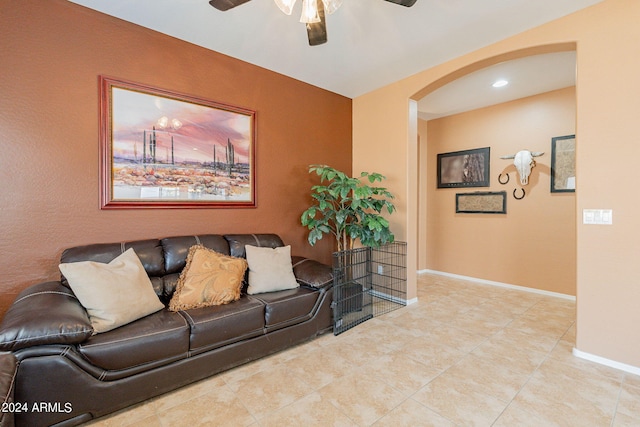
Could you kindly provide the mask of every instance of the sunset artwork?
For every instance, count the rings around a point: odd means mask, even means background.
[[[108,184],[109,200],[104,205],[135,207],[250,207],[255,205],[253,168],[254,134],[254,112],[225,106],[204,100],[178,96],[174,97],[130,87],[122,87],[112,84],[109,88],[109,114],[110,140],[105,144],[109,147]]]

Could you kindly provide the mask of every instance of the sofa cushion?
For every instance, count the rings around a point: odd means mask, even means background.
[[[191,329],[190,347],[191,353],[198,353],[252,337],[262,335],[264,331],[264,315],[265,307],[261,302],[244,294],[240,299],[229,304],[188,310],[179,312],[187,319]]]
[[[261,301],[265,306],[265,325],[268,331],[278,329],[310,319],[313,315],[320,300],[321,291],[302,287],[294,289],[256,295],[252,297]]]
[[[14,351],[23,348],[40,345],[55,344],[76,344],[84,341],[93,334],[93,329],[86,311],[69,288],[64,286],[59,282],[46,282],[29,287],[20,293],[5,315],[0,328],[0,350]]]
[[[182,316],[164,309],[121,327],[105,333],[92,336],[85,342],[78,345],[79,352],[93,364],[105,370],[119,370],[161,361],[169,362],[186,357],[189,345],[189,326]]]
[[[274,234],[228,234],[223,237],[228,241],[230,253],[231,256],[245,258],[245,246],[250,245],[260,247],[265,247],[274,248],[284,246],[283,242],[278,235]]]
[[[161,299],[167,304],[169,303],[177,287],[178,280],[181,274],[175,273],[173,274],[168,274],[162,278],[163,284],[163,288],[164,288]]]
[[[293,269],[291,259],[291,247],[287,246],[274,248],[264,247],[265,248],[246,245],[245,248],[247,261],[249,266],[248,285],[247,293],[251,295],[254,294],[297,288],[299,285],[293,273]]]
[[[241,258],[236,258],[224,255],[200,245],[193,245],[189,251],[185,268],[181,274],[175,291],[169,305],[170,311],[175,311],[218,305],[227,304],[240,298],[240,292],[245,271],[247,267],[247,261]]]
[[[160,240],[156,239],[151,239],[147,240],[143,240],[119,243],[95,244],[75,247],[64,250],[61,256],[60,263],[69,263],[81,261],[92,261],[104,263],[108,263],[128,249],[133,248],[145,269],[145,270],[150,277],[159,277],[165,275],[165,270],[163,250]],[[64,276],[62,279],[63,284],[67,284]]]
[[[133,249],[127,249],[124,253],[117,257],[107,264],[91,261],[84,261],[60,264],[59,268],[82,305],[87,311],[95,333],[101,333],[111,330],[148,315],[164,308],[153,289],[151,282],[141,262]]]
[[[201,245],[220,253],[229,255],[229,245],[225,238],[219,235],[206,234],[208,235],[181,236],[164,238],[161,242],[164,253],[165,263],[165,274],[179,273],[184,269],[189,250],[193,245]]]

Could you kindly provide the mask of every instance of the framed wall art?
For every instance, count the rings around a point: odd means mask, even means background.
[[[506,191],[500,192],[486,192],[464,193],[456,193],[456,213],[506,214]]]
[[[482,187],[488,187],[490,184],[490,147],[437,154],[437,188]]]
[[[551,192],[575,192],[576,184],[576,169],[575,158],[576,142],[575,135],[567,135],[552,138],[551,163]]]
[[[250,208],[256,206],[255,147],[255,112],[250,110],[146,85],[100,76],[100,127],[101,209],[154,208]]]

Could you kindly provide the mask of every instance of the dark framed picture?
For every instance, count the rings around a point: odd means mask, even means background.
[[[447,153],[442,153],[437,155],[437,188],[482,187],[488,187],[490,184],[490,147],[481,148]]]
[[[101,76],[100,81],[100,157],[101,209],[164,208],[251,208],[256,206],[255,149],[255,112],[250,110],[150,86]]]
[[[575,192],[576,186],[576,169],[575,158],[576,142],[575,135],[567,135],[552,138],[551,163],[551,192]]]
[[[507,201],[506,191],[500,192],[485,192],[463,193],[456,193],[456,213],[490,214],[506,214],[506,199]]]

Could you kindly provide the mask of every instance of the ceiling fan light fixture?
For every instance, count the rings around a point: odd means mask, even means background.
[[[276,4],[281,11],[287,15],[291,15],[292,13],[293,8],[296,2],[296,0],[274,0]]]
[[[318,23],[321,21],[318,13],[318,9],[317,5],[316,0],[303,0],[302,9],[302,13],[300,18],[300,22],[307,24]]]
[[[327,42],[327,32],[325,16],[331,14],[341,7],[344,0],[302,0],[302,13],[299,21],[306,24],[308,41],[310,46],[315,46],[323,44]],[[221,11],[226,11],[250,1],[251,0],[209,0],[209,4],[213,7]],[[274,0],[279,9],[287,15],[291,15],[295,4],[296,0]],[[384,0],[389,2],[407,7],[411,7],[418,0]]]
[[[329,14],[329,15],[336,11],[342,4],[342,0],[322,0],[324,7],[325,13]]]

